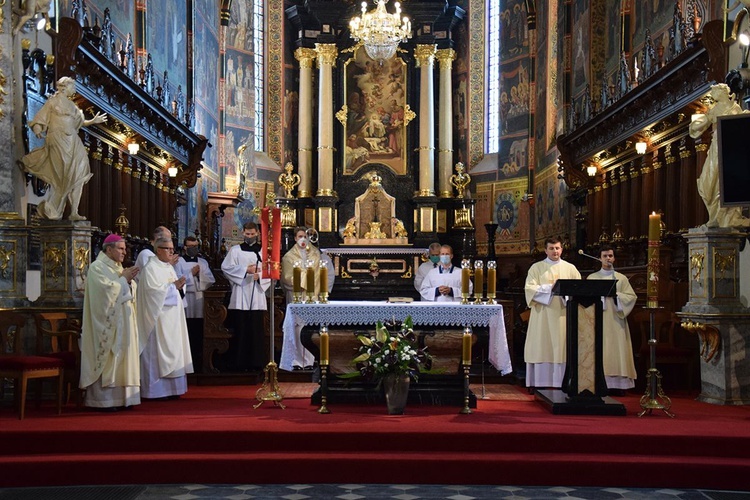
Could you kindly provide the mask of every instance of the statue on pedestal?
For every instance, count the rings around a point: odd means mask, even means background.
[[[294,198],[293,193],[293,189],[299,185],[301,180],[299,175],[293,172],[293,166],[291,162],[287,162],[285,166],[285,172],[280,175],[278,180],[280,185],[284,188],[285,192],[285,197],[289,199]]]
[[[463,163],[458,162],[455,167],[456,174],[452,175],[449,180],[451,185],[455,187],[457,191],[457,198],[464,198],[465,194],[466,187],[470,184],[471,180],[470,175],[464,172],[465,169]]]
[[[46,133],[44,145],[33,150],[19,161],[21,168],[38,177],[51,186],[50,198],[38,205],[38,214],[52,220],[62,219],[66,203],[71,206],[70,220],[85,220],[85,217],[78,214],[78,209],[83,187],[92,176],[89,165],[88,153],[78,134],[80,127],[106,122],[107,114],[97,113],[92,119],[86,120],[83,113],[71,99],[75,91],[75,80],[68,77],[61,77],[57,83],[58,92],[48,99],[29,124],[33,133],[40,138]]]
[[[718,139],[715,135],[708,150],[701,174],[697,180],[698,191],[708,211],[709,219],[705,224],[706,227],[750,227],[750,220],[742,215],[741,208],[737,207],[721,208],[720,203],[720,189],[718,165]],[[727,115],[734,115],[744,113],[740,105],[736,102],[727,85],[722,83],[712,86],[709,95],[715,102],[705,115],[696,115],[690,125],[689,130],[691,138],[698,138],[710,127],[714,126],[717,122],[717,118]]]

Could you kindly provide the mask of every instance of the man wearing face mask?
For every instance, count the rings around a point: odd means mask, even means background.
[[[423,281],[420,289],[420,293],[423,301],[457,301],[461,300],[461,286],[462,276],[461,269],[452,265],[453,254],[452,247],[448,245],[443,245],[440,249],[440,264],[429,272]],[[473,289],[473,283],[469,282],[470,294]]]
[[[270,288],[271,279],[262,278],[260,253],[261,247],[257,224],[248,221],[243,227],[243,243],[232,247],[227,254],[221,267],[232,288],[230,303],[228,307],[231,316],[230,321],[234,328],[234,332],[227,355],[230,370],[247,371],[263,369],[267,360],[264,345],[263,312],[267,310],[266,291]]]
[[[214,283],[215,279],[206,260],[199,256],[199,243],[196,237],[189,236],[184,239],[183,249],[184,255],[180,256],[175,266],[177,277],[186,277],[186,283],[184,289],[185,294],[183,298],[190,345],[196,371],[200,371],[202,365],[203,343],[203,292]]]
[[[315,271],[315,284],[316,292],[320,291],[320,275],[318,271],[321,260],[328,269],[328,281],[327,292],[331,292],[334,282],[334,267],[329,257],[321,252],[314,246],[309,243],[307,236],[307,228],[298,226],[295,230],[295,239],[296,243],[284,256],[282,260],[282,285],[285,291],[287,303],[291,303],[293,299],[293,271],[295,262],[299,262],[304,270],[307,266],[308,261],[312,261]],[[314,356],[298,342],[292,366],[311,368],[314,361]],[[302,290],[306,289],[307,284],[303,273],[301,282]],[[303,322],[296,325],[298,339]]]
[[[440,261],[440,254],[441,244],[438,242],[432,242],[428,248],[428,260],[420,265],[417,270],[414,280],[414,286],[418,293],[420,292],[422,283],[427,274],[433,269],[436,268]]]

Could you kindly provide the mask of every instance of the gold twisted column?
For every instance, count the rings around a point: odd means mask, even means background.
[[[438,189],[440,198],[449,198],[453,196],[449,181],[453,156],[452,85],[452,62],[456,57],[456,52],[452,49],[440,49],[435,53],[440,66],[439,77],[439,141],[438,162]]]
[[[332,69],[338,53],[336,44],[316,44],[316,49],[319,72],[319,81],[318,150],[318,177],[317,196],[331,196],[333,192],[333,122],[334,118]]]
[[[419,139],[419,191],[416,196],[434,196],[434,177],[435,161],[434,157],[435,143],[434,133],[435,111],[433,76],[434,59],[436,52],[436,45],[418,44],[415,49],[416,66],[420,68]]]
[[[298,198],[308,198],[312,196],[313,129],[312,118],[313,101],[312,82],[312,70],[317,54],[314,49],[299,47],[294,54],[300,65],[298,132],[298,171],[300,178],[300,183],[298,187]]]

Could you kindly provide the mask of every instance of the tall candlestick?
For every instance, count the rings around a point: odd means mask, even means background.
[[[307,302],[311,304],[314,300],[315,292],[315,274],[314,263],[311,259],[307,262],[306,273],[306,286]]]
[[[487,261],[487,290],[488,304],[495,304],[496,288],[496,261]]]
[[[661,215],[653,212],[649,217],[648,261],[647,266],[648,277],[647,286],[647,308],[658,308],[659,276],[659,254],[661,223]]]
[[[477,304],[481,304],[483,298],[484,278],[484,274],[483,263],[480,259],[475,262],[474,291],[475,295]]]
[[[297,294],[301,292],[301,267],[295,264],[293,268],[293,293]]]
[[[471,354],[472,348],[472,339],[473,341],[472,331],[470,327],[465,327],[462,338],[462,365],[470,365],[472,356]]]
[[[328,269],[326,265],[325,261],[321,260],[319,268],[319,276],[320,288],[319,293],[328,293]]]

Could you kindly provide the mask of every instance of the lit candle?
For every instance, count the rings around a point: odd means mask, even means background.
[[[463,334],[462,339],[462,365],[470,365],[471,363],[472,340],[473,340],[471,328],[466,327]]]
[[[319,263],[319,276],[320,288],[319,293],[323,294],[328,292],[328,269],[326,265],[325,261],[321,260]]]
[[[490,296],[494,297],[496,290],[496,263],[497,262],[493,261],[488,262],[487,277],[487,289],[488,297]]]
[[[659,257],[660,236],[661,228],[661,215],[654,212],[649,216],[649,227],[647,273],[648,273],[647,288],[647,308],[657,308],[658,304],[659,266],[660,268]]]
[[[309,296],[315,294],[315,272],[312,261],[308,261],[308,266],[306,270],[306,291]]]
[[[478,259],[475,263],[475,283],[474,290],[477,303],[481,302],[483,295],[484,279],[484,275],[483,262]]]
[[[295,262],[293,269],[293,293],[297,294],[301,293],[301,266],[299,262]]]
[[[320,330],[320,365],[329,365],[329,335],[328,330],[326,326],[322,326]]]
[[[648,237],[649,241],[660,241],[661,221],[661,215],[655,212],[649,215],[649,228]]]
[[[468,296],[470,288],[469,284],[470,282],[470,261],[466,259],[462,261],[462,272],[461,291],[462,295]]]

